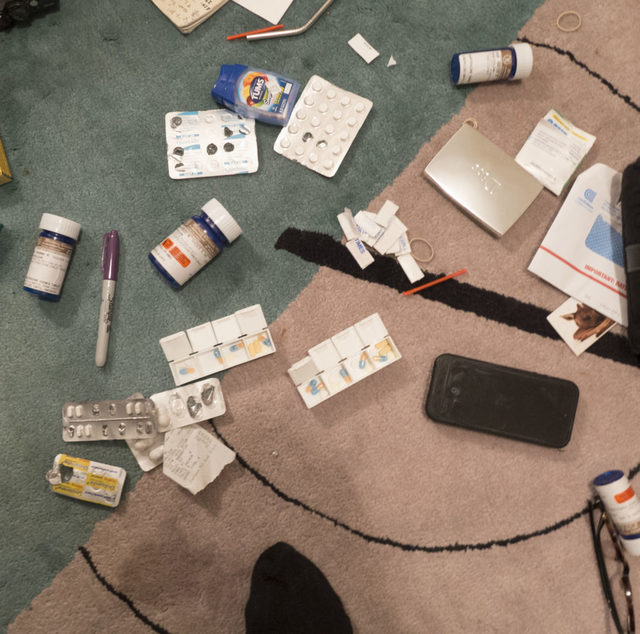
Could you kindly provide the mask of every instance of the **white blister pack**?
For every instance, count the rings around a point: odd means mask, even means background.
[[[220,416],[226,412],[226,406],[221,387],[220,381],[214,377],[197,382],[189,384],[150,396],[158,409],[165,408],[168,412],[170,422],[167,431]]]
[[[51,490],[58,494],[115,508],[119,503],[127,472],[123,468],[63,454],[57,454],[54,459],[52,469],[48,471],[45,477],[49,483]]]
[[[163,462],[166,432],[214,418],[225,413],[226,407],[220,381],[214,378],[210,378],[153,395],[149,398],[155,403],[158,416],[158,433],[154,438],[126,440],[139,465],[144,471],[148,471]]]
[[[254,305],[226,316],[162,338],[160,344],[171,369],[175,383],[179,386],[275,352],[275,347],[262,310],[261,305]]]
[[[157,432],[156,428],[157,416],[154,403],[150,399],[132,397],[122,400],[71,402],[65,403],[62,408],[62,432],[63,440],[67,442],[78,442],[112,440],[140,439],[153,438]]]
[[[308,350],[308,355],[289,368],[288,373],[308,408],[315,406],[375,372],[400,359],[401,355],[377,312]]]
[[[328,177],[334,176],[373,105],[371,101],[336,86],[314,74],[305,87],[296,104],[287,124],[277,137],[274,148],[277,153],[304,165],[310,169]]]
[[[197,178],[257,172],[258,166],[258,154],[254,120],[246,119],[226,109],[216,109],[204,111],[169,112],[165,116],[165,124],[169,175],[174,179]]]

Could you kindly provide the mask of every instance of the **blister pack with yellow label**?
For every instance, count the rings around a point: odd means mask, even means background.
[[[54,459],[53,468],[45,475],[52,491],[59,494],[115,508],[119,503],[127,472],[122,468],[71,456],[64,454],[58,454]]]

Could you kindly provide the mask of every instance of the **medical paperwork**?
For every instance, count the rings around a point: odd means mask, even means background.
[[[623,247],[621,229],[621,211],[619,203],[622,174],[603,164],[595,164],[578,176],[566,199],[529,266],[529,270],[563,291],[618,323],[627,326],[626,276],[623,266]]]

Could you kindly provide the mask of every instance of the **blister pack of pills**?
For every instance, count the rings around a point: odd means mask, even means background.
[[[79,442],[109,440],[121,440],[137,438],[150,438],[156,435],[157,414],[153,400],[143,398],[130,398],[122,400],[75,402],[64,403],[62,410],[62,432],[63,440],[67,442]]]
[[[375,313],[310,349],[307,356],[289,368],[288,372],[307,407],[311,408],[359,381],[400,359],[401,355],[387,331],[378,313]]]
[[[159,341],[171,369],[175,383],[179,386],[202,378],[240,364],[245,363],[275,352],[275,347],[262,310],[260,305],[253,305],[232,314],[168,336]]]
[[[157,433],[154,437],[138,439],[127,439],[126,442],[142,470],[149,471],[158,465],[163,462],[164,451],[165,433],[169,428],[171,421],[168,409],[162,406],[157,408]]]
[[[246,119],[226,109],[201,111],[170,112],[165,115],[165,124],[169,175],[174,179],[185,179],[218,176],[256,172],[258,168],[258,154],[254,120]]]
[[[371,101],[336,86],[315,74],[310,79],[299,98],[286,126],[282,129],[275,142],[274,149],[277,153],[302,164],[310,169],[328,177],[334,176],[373,105]]]
[[[226,412],[226,406],[221,387],[220,380],[213,378],[203,380],[150,396],[158,409],[163,408],[167,409],[170,421],[167,431],[220,416]]]
[[[63,454],[59,454],[55,456],[52,468],[45,476],[50,485],[51,490],[58,494],[91,502],[115,508],[119,503],[126,476],[126,472],[123,468]]]

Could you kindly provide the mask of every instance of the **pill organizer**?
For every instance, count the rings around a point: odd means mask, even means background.
[[[123,487],[126,477],[126,471],[122,468],[71,456],[64,454],[57,454],[54,459],[53,467],[45,476],[50,485],[51,490],[58,494],[111,507],[115,507],[119,504]]]
[[[313,407],[381,369],[400,359],[401,355],[387,331],[378,313],[375,313],[310,349],[307,356],[289,368],[288,373],[308,408]]]
[[[275,347],[260,305],[253,305],[229,315],[168,336],[159,341],[170,367],[175,382],[177,386],[186,384],[246,362],[256,359],[275,352]]]
[[[149,399],[132,397],[124,400],[94,401],[71,403],[64,403],[62,410],[62,432],[63,440],[67,442],[77,442],[140,438],[151,438],[157,434],[156,423],[157,417],[154,403]]]
[[[128,446],[143,471],[148,471],[160,464],[163,460],[164,451],[165,433],[169,428],[171,421],[168,409],[161,405],[157,407],[157,429],[158,433],[153,438],[129,439],[125,440]]]
[[[256,172],[258,168],[258,154],[254,120],[246,119],[226,109],[201,111],[170,112],[165,115],[165,126],[169,174],[172,179],[198,178]]]
[[[334,176],[373,105],[371,101],[355,94],[341,89],[315,74],[310,79],[299,98],[286,125],[277,137],[274,148],[277,153],[304,165],[310,169],[328,177]]]

